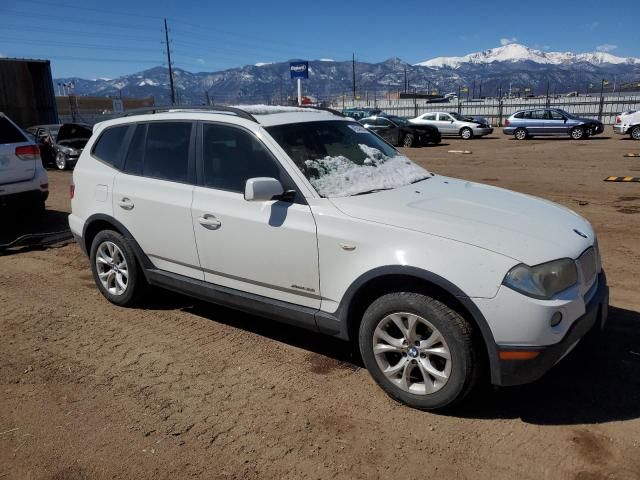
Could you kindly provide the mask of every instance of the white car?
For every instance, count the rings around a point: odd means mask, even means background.
[[[433,410],[461,401],[488,370],[492,384],[517,385],[538,379],[574,347],[586,333],[603,327],[608,309],[608,289],[593,228],[584,218],[561,206],[523,194],[435,174],[420,167],[358,123],[319,109],[167,109],[106,121],[95,126],[93,135],[75,167],[70,228],[88,255],[97,287],[109,301],[126,307],[141,299],[147,283],[358,343],[362,358],[375,381],[391,396],[413,407]]]
[[[37,215],[43,212],[45,208],[45,202],[48,196],[48,175],[42,165],[39,147],[9,118],[0,111],[0,207],[8,206],[30,215]]]
[[[409,120],[409,122],[418,125],[431,125],[437,127],[442,136],[458,136],[466,140],[491,134],[494,129],[485,121],[477,121],[472,118],[461,115],[455,112],[429,112]]]
[[[628,134],[633,139],[640,140],[640,111],[632,111],[634,110],[622,113],[616,117],[616,122],[613,127],[614,133],[624,135]]]

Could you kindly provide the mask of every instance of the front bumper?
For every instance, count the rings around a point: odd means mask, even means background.
[[[504,127],[502,131],[503,131],[503,134],[508,135],[513,135],[514,132],[516,128],[514,127]]]
[[[599,274],[597,290],[587,305],[585,313],[573,323],[561,341],[555,344],[543,347],[521,346],[498,346],[498,354],[500,358],[507,352],[517,352],[512,357],[518,357],[518,352],[527,354],[520,357],[527,357],[531,354],[537,354],[535,358],[523,359],[508,359],[499,358],[497,365],[499,372],[492,372],[493,383],[503,386],[518,385],[532,382],[540,378],[571,351],[584,336],[591,331],[603,329],[607,318],[609,298],[609,291],[604,272]]]
[[[623,135],[628,133],[629,127],[628,125],[620,124],[615,124],[614,126],[613,124],[613,129],[614,133],[618,134],[622,134]]]

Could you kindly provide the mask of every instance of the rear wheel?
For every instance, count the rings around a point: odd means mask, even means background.
[[[92,243],[90,254],[91,266],[94,280],[99,290],[110,302],[122,306],[131,306],[137,303],[146,289],[146,282],[133,252],[126,239],[117,232],[110,230],[105,230],[98,233]]]
[[[630,134],[631,138],[635,140],[640,140],[640,125],[636,125],[638,126],[635,126],[631,129]]]
[[[365,365],[374,379],[383,390],[393,398],[410,406],[426,410],[439,409],[461,401],[477,383],[479,368],[476,349],[473,344],[471,325],[455,311],[436,299],[416,293],[397,292],[382,296],[373,302],[365,312],[359,331],[359,346]]]
[[[473,138],[473,132],[470,128],[466,127],[465,127],[461,129],[460,134],[461,138],[465,140],[468,140]]]
[[[586,130],[582,127],[576,127],[571,130],[570,135],[573,140],[580,140],[586,137]]]
[[[415,138],[413,134],[408,133],[403,137],[402,146],[405,147],[411,147],[415,144],[414,143]]]
[[[526,130],[527,129],[521,128],[517,128],[514,133],[514,137],[518,140],[524,140],[528,138],[528,134]]]

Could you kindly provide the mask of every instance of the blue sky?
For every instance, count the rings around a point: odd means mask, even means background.
[[[637,14],[629,14],[628,7],[600,1],[583,0],[576,9],[576,3],[540,0],[520,9],[514,1],[485,2],[461,0],[455,2],[401,1],[343,1],[325,0],[312,2],[248,0],[240,1],[95,0],[0,0],[0,56],[50,58],[54,77],[75,76],[86,78],[106,77],[110,78],[164,64],[162,18],[168,18],[174,66],[191,71],[212,71],[260,62],[284,61],[293,58],[347,60],[354,51],[358,60],[376,62],[395,56],[414,63],[438,56],[455,56],[499,46],[501,42],[514,41],[539,49],[582,52],[600,49],[621,56],[640,56],[640,31]]]

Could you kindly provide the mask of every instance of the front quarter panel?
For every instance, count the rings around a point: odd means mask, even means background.
[[[491,298],[495,296],[506,272],[518,262],[512,259],[484,249],[436,236],[350,217],[339,211],[326,199],[315,199],[310,202],[318,228],[320,287],[322,298],[321,310],[328,313],[335,313],[345,293],[355,280],[370,271],[387,266],[403,266],[412,267],[439,276],[454,285],[468,297]]]

